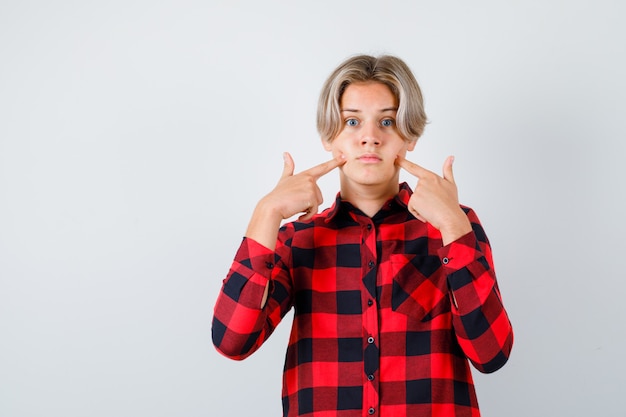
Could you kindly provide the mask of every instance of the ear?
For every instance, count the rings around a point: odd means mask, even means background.
[[[413,151],[416,145],[417,141],[417,139],[413,140],[411,140],[407,145],[407,151]]]
[[[332,146],[331,141],[326,140],[322,139],[321,140],[322,144],[325,150],[329,152],[332,151]]]

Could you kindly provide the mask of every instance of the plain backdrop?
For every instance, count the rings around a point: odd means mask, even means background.
[[[282,171],[282,151],[292,152],[297,172],[330,158],[320,145],[314,123],[318,93],[325,78],[336,65],[354,53],[396,54],[410,64],[423,90],[430,123],[409,159],[439,173],[446,155],[456,155],[455,172],[462,202],[476,209],[492,242],[501,291],[517,337],[509,364],[495,374],[475,376],[483,416],[623,416],[626,381],[624,283],[625,231],[624,166],[626,131],[626,3],[618,0],[432,1],[221,1],[163,0],[85,1],[1,0],[0,5],[0,417],[279,416],[282,368],[290,324],[289,315],[262,349],[241,363],[221,357],[212,346],[210,332],[213,305],[256,201],[273,187]],[[339,188],[336,172],[319,181],[328,205]]]

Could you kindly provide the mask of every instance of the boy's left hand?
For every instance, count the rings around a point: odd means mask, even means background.
[[[407,160],[402,156],[398,155],[395,164],[419,179],[408,204],[408,211],[421,221],[430,223],[441,232],[444,246],[471,231],[471,224],[459,204],[457,187],[454,179],[452,165],[455,157],[449,156],[443,164],[443,177],[414,163]]]

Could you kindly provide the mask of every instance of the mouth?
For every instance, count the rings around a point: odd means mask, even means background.
[[[382,158],[375,154],[364,154],[360,156],[356,159],[363,163],[377,163],[382,161]]]

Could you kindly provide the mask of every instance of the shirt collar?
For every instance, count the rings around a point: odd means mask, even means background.
[[[393,207],[394,202],[402,208],[407,208],[409,200],[412,194],[412,190],[406,182],[399,184],[399,192],[393,198],[386,202],[383,208],[388,207]],[[325,222],[327,223],[335,219],[338,213],[345,211],[351,211],[356,209],[353,205],[341,198],[340,191],[336,196],[334,203],[330,208],[326,217]]]

